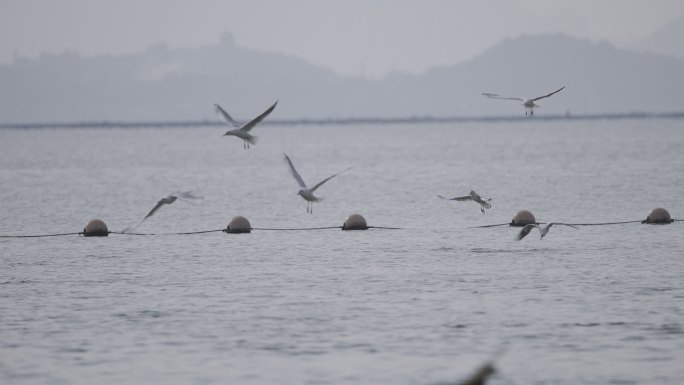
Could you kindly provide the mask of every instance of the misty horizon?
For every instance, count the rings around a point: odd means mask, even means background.
[[[486,100],[481,93],[493,93],[523,98],[540,95],[566,85],[566,90],[541,104],[537,116],[579,116],[678,113],[684,104],[682,77],[684,70],[684,47],[678,42],[684,31],[684,3],[672,0],[658,0],[645,4],[636,0],[595,2],[581,1],[496,0],[485,3],[435,2],[365,2],[358,0],[325,4],[309,0],[286,3],[271,0],[223,2],[202,0],[192,5],[155,1],[128,4],[130,0],[93,7],[86,0],[65,0],[49,5],[10,0],[0,7],[0,124],[101,121],[134,122],[215,121],[211,105],[220,103],[239,119],[244,119],[278,99],[283,101],[270,119],[277,120],[343,121],[353,119],[465,118],[515,116],[523,109],[515,102]],[[37,5],[45,12],[33,12]]]
[[[72,124],[82,122],[217,122],[212,109],[214,103],[224,104],[240,120],[279,98],[282,103],[270,119],[289,123],[303,120],[344,122],[350,120],[471,119],[522,115],[524,111],[518,102],[486,99],[482,94],[489,93],[520,97],[540,95],[562,86],[568,87],[554,97],[541,101],[537,116],[611,116],[649,114],[678,114],[684,104],[684,80],[679,74],[684,71],[684,60],[663,55],[620,49],[606,42],[596,42],[556,33],[504,39],[474,58],[455,65],[434,67],[421,74],[393,73],[378,80],[338,75],[333,70],[315,65],[299,57],[250,49],[237,45],[230,34],[224,34],[218,43],[197,48],[172,49],[163,44],[156,44],[137,54],[86,56],[76,53],[46,54],[36,58],[17,58],[12,65],[0,65],[0,78],[5,86],[0,91],[2,125],[55,122]]]
[[[529,37],[555,35],[565,36],[578,40],[601,45],[606,44],[618,49],[636,53],[657,54],[674,58],[680,60],[684,60],[684,50],[675,52],[671,46],[665,47],[650,47],[642,42],[652,38],[652,35],[660,39],[664,33],[669,32],[675,35],[674,31],[684,30],[684,15],[667,24],[653,34],[642,38],[639,42],[625,46],[621,46],[605,38],[598,38],[580,37],[561,32],[555,32],[531,34],[523,32],[516,35],[504,37],[484,47],[469,57],[449,63],[435,63],[417,71],[413,71],[398,69],[391,69],[377,76],[370,76],[364,72],[356,73],[349,73],[341,72],[333,67],[321,64],[296,54],[284,54],[275,50],[256,49],[257,52],[273,54],[278,54],[308,63],[313,66],[322,68],[330,71],[341,77],[348,78],[359,78],[365,80],[381,80],[396,75],[421,75],[436,69],[453,66],[469,62],[495,47],[507,41]],[[250,49],[255,48],[239,43],[236,39],[234,33],[225,29],[215,40],[193,46],[176,46],[164,41],[153,42],[138,50],[122,53],[109,52],[85,53],[75,48],[66,48],[60,51],[42,51],[35,54],[23,54],[17,50],[13,51],[11,58],[4,63],[0,61],[0,66],[12,66],[24,63],[57,57],[65,57],[72,56],[84,59],[125,58],[144,54],[150,52],[160,52],[183,51],[198,49],[228,44],[241,48]]]
[[[93,8],[85,0],[64,0],[46,5],[32,1],[7,0],[0,7],[0,64],[9,64],[14,57],[38,57],[42,53],[76,52],[87,57],[103,54],[126,55],[139,53],[156,44],[164,44],[171,49],[191,49],[215,44],[225,32],[230,33],[240,47],[297,57],[341,75],[379,79],[393,72],[419,74],[433,67],[452,66],[474,58],[503,40],[520,36],[561,33],[579,39],[588,39],[593,42],[606,41],[618,48],[672,54],[684,58],[678,39],[683,30],[684,4],[674,0],[656,0],[648,3],[632,0],[594,2],[583,0],[573,2],[526,0],[497,0],[486,3],[472,3],[427,1],[422,3],[380,1],[369,3],[357,0],[323,4],[315,1],[301,0],[286,4],[272,0],[223,2],[201,0],[191,6],[153,0],[142,4],[126,0]],[[148,27],[162,10],[165,18]],[[35,6],[39,6],[45,11],[36,15]],[[126,20],[126,28],[121,28],[120,20]],[[128,12],[134,6],[136,13]]]

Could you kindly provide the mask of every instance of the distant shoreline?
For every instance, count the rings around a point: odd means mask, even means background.
[[[310,119],[274,119],[263,121],[263,125],[291,126],[302,125],[348,125],[436,123],[498,122],[517,122],[533,120],[556,121],[569,120],[605,120],[628,119],[679,119],[684,118],[684,111],[682,112],[648,113],[643,112],[625,113],[586,114],[582,115],[569,114],[543,115],[536,115],[532,117],[523,115],[462,117],[445,117],[419,116],[390,118],[368,117],[344,118]],[[60,122],[38,123],[0,123],[0,129],[35,129],[58,128],[167,128],[224,126],[223,122],[211,120],[161,121],[105,121]]]

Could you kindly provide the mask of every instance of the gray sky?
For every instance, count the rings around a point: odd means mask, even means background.
[[[43,52],[59,53],[67,49],[87,55],[133,53],[141,51],[151,44],[163,42],[172,47],[193,47],[216,43],[224,32],[232,33],[238,45],[255,49],[295,55],[343,74],[380,77],[392,71],[419,72],[434,66],[455,64],[473,57],[504,38],[527,34],[561,32],[577,37],[606,40],[622,47],[632,44],[684,13],[684,0],[489,0],[485,1],[407,0],[342,0],[338,1],[312,0],[197,0],[193,1],[165,0],[0,0],[0,63],[11,63],[14,55],[34,57]]]

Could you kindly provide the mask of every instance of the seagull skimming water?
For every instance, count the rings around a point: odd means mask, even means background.
[[[164,205],[172,203],[179,199],[185,201],[189,202],[194,203],[203,199],[203,197],[194,195],[191,191],[177,191],[179,192],[174,192],[165,197],[160,199],[157,203],[139,223],[132,227],[124,229],[123,232],[131,231],[137,228],[144,221],[150,217],[156,212]]]
[[[539,100],[545,98],[549,97],[559,92],[565,88],[565,85],[559,89],[543,96],[532,98],[527,99],[518,97],[503,97],[497,94],[489,93],[483,93],[484,96],[495,99],[511,100],[515,100],[523,102],[523,106],[525,107],[525,115],[529,114],[533,115],[533,108],[539,108],[540,106],[534,103],[534,102]]]
[[[243,139],[243,148],[248,149],[252,145],[256,144],[257,137],[250,134],[250,130],[258,124],[273,111],[278,103],[277,101],[259,116],[241,126],[219,105],[215,103],[215,108],[216,112],[227,125],[234,128],[226,132],[223,136],[236,136]]]
[[[492,200],[489,198],[483,198],[479,196],[476,192],[471,190],[469,195],[460,197],[448,198],[438,194],[437,197],[448,200],[463,201],[473,201],[480,204],[481,213],[485,214],[485,209],[490,209],[492,205],[488,202]]]
[[[347,171],[353,167],[350,167],[342,171],[332,175],[326,178],[311,188],[308,188],[302,178],[296,170],[293,164],[287,154],[284,154],[284,160],[290,172],[300,187],[298,193],[301,197],[307,201],[307,212],[312,214],[313,210],[313,203],[323,199],[315,196],[314,197],[314,192],[322,185],[329,180],[342,173]]]
[[[540,239],[543,239],[548,233],[550,229],[553,225],[561,225],[571,227],[577,229],[579,228],[575,226],[568,224],[552,222],[545,225],[537,224],[528,224],[523,227],[515,238],[516,242],[521,240],[531,232],[534,227],[538,228],[540,232]]]

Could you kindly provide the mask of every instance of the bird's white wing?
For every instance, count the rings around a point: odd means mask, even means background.
[[[310,190],[312,193],[319,187],[329,180],[353,168],[353,166],[342,171],[332,175],[327,178],[323,180],[317,184],[312,188]]]
[[[169,200],[166,198],[162,198],[162,199],[157,202],[157,203],[148,213],[138,225],[143,221],[150,217],[164,205],[169,204]]]
[[[299,185],[301,189],[305,189],[307,188],[305,183],[302,178],[296,170],[290,159],[287,154],[284,154],[284,160],[291,174],[295,179]]]
[[[125,228],[123,232],[131,231],[135,229],[147,219],[153,215],[164,205],[173,203],[178,199],[194,201],[203,199],[202,197],[197,196],[193,195],[191,191],[186,191],[184,192],[178,191],[172,193],[165,197],[160,199],[157,203],[139,223],[132,227]]]
[[[171,194],[169,194],[176,197],[179,199],[190,202],[191,203],[197,203],[198,201],[202,201],[204,198],[201,196],[196,195],[191,191],[179,191]]]
[[[255,126],[258,124],[265,118],[274,110],[278,103],[278,101],[277,100],[274,104],[261,114],[240,128],[245,131],[249,131]]]
[[[554,94],[559,92],[565,88],[565,86],[561,87],[561,88],[546,95],[538,97],[531,99],[531,101],[535,101],[552,96]]]
[[[472,198],[470,195],[466,196],[450,198],[447,198],[438,194],[437,197],[441,198],[442,199],[448,200],[465,201],[472,200]]]
[[[220,118],[228,125],[232,127],[239,127],[239,125],[219,104],[215,104],[215,111]]]
[[[483,93],[481,94],[490,98],[494,99],[511,100],[524,101],[524,99],[516,97],[503,97],[497,94],[489,93]]]
[[[533,228],[538,227],[538,225],[534,224],[527,224],[522,228],[514,240],[519,241],[521,240],[530,233]]]
[[[162,199],[149,211],[147,215],[134,226],[125,228],[122,232],[127,232],[135,230],[138,227],[147,219],[151,216],[161,207],[165,204],[168,203],[163,199]]]

